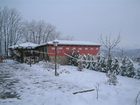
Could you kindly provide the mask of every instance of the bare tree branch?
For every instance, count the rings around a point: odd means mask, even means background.
[[[107,36],[103,39],[102,35],[100,39],[101,39],[102,46],[103,45],[105,47],[108,52],[109,53],[107,54],[109,59],[111,56],[111,52],[120,42],[120,32],[119,35],[116,39],[112,40],[111,37],[112,36]]]
[[[5,49],[5,53],[8,57],[8,47],[14,44],[16,40],[17,41],[18,41],[20,37],[19,38],[20,34],[19,33],[21,21],[21,17],[19,12],[18,12],[14,9],[10,9],[6,7],[2,9],[0,9],[0,16],[1,14],[0,19],[0,33],[1,39],[0,50],[2,46],[3,47],[2,49]],[[5,45],[3,46],[1,45]]]
[[[31,22],[26,22],[24,23],[23,32],[23,36],[27,42],[28,41],[33,42],[38,44],[47,42],[51,40],[54,40],[55,38],[59,38],[59,33],[57,32],[55,27],[54,26],[43,21],[33,21]]]

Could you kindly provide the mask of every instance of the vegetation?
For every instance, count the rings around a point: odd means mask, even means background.
[[[8,47],[14,45],[15,45],[22,42],[32,42],[37,44],[44,43],[45,43],[52,40],[61,38],[62,39],[60,36],[60,32],[57,31],[55,26],[42,20],[36,21],[37,20],[29,21],[25,21],[22,17],[20,13],[15,9],[10,9],[6,7],[4,8],[0,8],[0,55],[3,55],[8,56]],[[63,38],[68,39],[73,39],[69,36],[66,36]]]

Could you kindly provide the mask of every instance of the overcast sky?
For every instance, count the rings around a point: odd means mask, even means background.
[[[120,46],[123,47],[132,48],[132,47],[136,48],[140,48],[140,0],[0,0],[0,6],[2,7],[6,6],[10,8],[16,8],[21,14],[25,20],[44,20],[56,26],[57,30],[61,32],[64,36],[65,35],[73,36],[75,40],[84,40],[88,41],[99,42],[100,37],[101,33],[103,36],[110,35],[114,38],[115,37],[120,33],[121,35],[121,41]]]

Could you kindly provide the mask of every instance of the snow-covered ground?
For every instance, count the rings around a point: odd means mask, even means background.
[[[12,80],[16,80],[18,81],[13,84],[15,85],[13,89],[17,92],[20,97],[18,98],[14,98],[0,99],[0,105],[135,105],[135,99],[137,95],[140,90],[140,80],[138,80],[130,78],[118,76],[118,80],[119,82],[116,86],[108,85],[106,81],[107,81],[107,79],[104,73],[102,73],[85,69],[82,71],[77,71],[77,68],[72,66],[60,66],[59,70],[58,68],[59,76],[55,77],[54,74],[54,70],[46,68],[44,64],[41,63],[32,65],[32,67],[26,64],[20,64],[16,62],[8,60],[4,63],[1,63],[0,66],[1,75],[5,73],[11,75],[8,78]],[[79,91],[86,90],[88,89],[95,89],[95,91],[88,92],[84,93],[75,94],[75,95],[72,93]],[[98,101],[97,98],[97,93],[96,88],[99,83],[99,92]],[[140,105],[140,98],[139,96],[137,105]],[[0,84],[0,88],[2,91],[2,84]]]

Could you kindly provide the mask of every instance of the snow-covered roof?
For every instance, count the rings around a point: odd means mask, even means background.
[[[27,43],[23,43],[11,46],[9,48],[13,49],[20,48],[27,49],[31,49],[32,48],[33,49],[37,47],[39,45],[37,44],[29,42],[25,42]]]
[[[91,45],[100,46],[100,44],[87,41],[78,41],[64,40],[56,40],[52,41],[51,41],[47,43],[43,44],[40,45],[40,46],[48,44],[52,44],[54,43],[52,42],[57,41],[59,45]]]
[[[9,47],[9,48],[14,49],[18,48],[21,49],[19,48],[26,49],[31,49],[32,48],[33,49],[40,46],[46,45],[53,44],[54,41],[57,41],[59,45],[89,45],[96,46],[100,46],[100,44],[95,43],[87,41],[78,41],[64,40],[55,40],[42,44],[38,45],[40,44],[30,43],[32,42],[27,42],[15,45]]]

